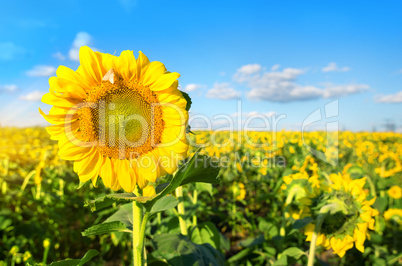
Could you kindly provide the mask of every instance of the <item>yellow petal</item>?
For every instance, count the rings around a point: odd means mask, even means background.
[[[71,69],[64,66],[59,66],[56,72],[56,75],[61,78],[71,81],[77,84],[82,87],[85,91],[89,91],[91,88],[90,82],[84,78],[78,73]]]
[[[122,77],[126,80],[130,80],[136,76],[137,68],[136,61],[133,52],[128,50],[127,51],[123,51],[118,58],[116,66],[117,70]]]
[[[63,138],[59,140],[59,157],[65,160],[81,160],[88,156],[94,152],[95,152],[94,147],[86,147],[78,146],[72,143],[69,139],[65,138]]]
[[[148,86],[152,84],[158,79],[165,73],[166,69],[163,63],[156,61],[154,61],[150,63],[144,68],[143,68],[141,76],[142,81],[145,86]]]
[[[59,93],[63,93],[62,98],[70,98],[82,100],[86,98],[86,94],[83,88],[77,84],[73,82],[66,79],[55,77],[51,77],[49,80],[49,84],[52,90],[53,90]]]
[[[164,74],[155,81],[150,88],[153,91],[161,91],[170,88],[170,87],[180,76],[180,74],[175,72],[174,73],[170,73]]]
[[[150,197],[156,194],[156,192],[154,186],[149,185],[143,189],[143,196],[148,197]]]
[[[116,173],[117,173],[117,177],[122,188],[127,192],[133,192],[135,188],[135,184],[136,182],[134,178],[133,180],[133,176],[130,172],[130,170],[129,165],[127,160],[120,160],[118,159],[114,161],[114,165]]]
[[[142,69],[146,67],[150,62],[148,58],[140,51],[139,52],[139,56],[136,61],[137,64],[136,69],[137,72],[136,77],[137,80],[141,80],[142,76],[141,77],[142,71]]]
[[[45,93],[42,98],[42,102],[47,104],[69,109],[70,108],[77,104],[82,102],[81,100],[70,98],[63,98],[55,96],[50,93]]]
[[[102,70],[99,64],[97,56],[88,46],[82,46],[80,49],[79,53],[80,63],[80,70],[84,75],[84,76],[89,82],[92,86],[94,86],[100,84],[102,80],[103,75]]]
[[[97,58],[99,65],[101,73],[102,78],[109,70],[116,67],[116,65],[117,57],[113,55],[105,53],[95,52],[94,52]]]
[[[101,156],[100,156],[99,152],[95,151],[94,150],[91,154],[83,159],[74,162],[74,170],[79,176],[81,182],[85,182],[93,178],[98,176],[103,161]]]
[[[100,175],[102,179],[105,186],[111,188],[113,183],[114,176],[114,172],[113,170],[111,161],[109,157],[106,157],[103,164],[101,168]]]
[[[159,176],[159,168],[153,154],[151,152],[147,152],[149,153],[143,155],[136,160],[138,170],[139,178],[145,179],[152,182],[155,182],[157,177]]]

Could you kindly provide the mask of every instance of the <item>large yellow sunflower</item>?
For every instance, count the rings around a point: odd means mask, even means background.
[[[327,210],[327,215],[324,220],[317,239],[316,246],[321,245],[328,249],[332,248],[334,253],[343,258],[347,250],[351,249],[354,245],[359,251],[364,252],[364,242],[369,236],[368,229],[374,230],[375,217],[380,213],[371,207],[374,203],[376,199],[367,200],[367,194],[363,188],[366,182],[366,178],[352,180],[348,174],[344,175],[340,174],[332,174],[329,176],[332,183],[328,186],[323,186],[323,190],[315,189],[314,193],[307,192],[308,196],[303,200],[299,200],[305,203],[303,210],[302,218],[308,216],[315,218],[325,210]],[[306,240],[311,241],[315,230],[316,222],[309,223],[305,230]]]
[[[188,114],[186,110],[186,100],[177,88],[179,74],[167,72],[163,63],[155,61],[151,62],[141,51],[136,60],[132,51],[124,51],[118,56],[93,51],[88,47],[81,47],[79,55],[80,65],[76,72],[61,65],[56,72],[57,76],[49,79],[50,91],[42,97],[42,101],[52,106],[48,115],[39,110],[46,120],[54,125],[47,128],[51,138],[59,142],[59,155],[62,159],[74,161],[74,169],[82,183],[91,180],[95,184],[99,175],[106,186],[115,190],[122,188],[128,192],[133,192],[137,183],[140,188],[145,188],[149,181],[153,182],[159,177],[167,173],[171,174],[177,169],[178,161],[187,155],[188,145],[186,138],[186,127],[188,120]]]

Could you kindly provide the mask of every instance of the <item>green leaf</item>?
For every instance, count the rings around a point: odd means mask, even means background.
[[[186,164],[182,165],[173,177],[168,185],[159,193],[153,196],[148,198],[144,201],[140,201],[147,209],[151,209],[153,205],[157,201],[166,195],[174,191],[178,187],[192,182],[196,182],[215,183],[219,182],[218,176],[220,168],[216,167],[212,167],[211,160],[209,156],[203,155],[199,155],[199,149],[191,158]]]
[[[119,209],[102,223],[104,224],[118,221],[123,223],[126,227],[127,229],[132,230],[133,226],[133,210],[132,203],[126,203],[128,204],[121,205]]]
[[[87,201],[84,206],[90,207],[91,211],[94,211],[102,209],[107,207],[111,205],[116,202],[125,202],[134,200],[135,196],[135,194],[131,193],[120,193],[116,194],[111,194],[100,197],[93,200]]]
[[[152,243],[154,248],[158,254],[164,258],[171,265],[225,265],[224,257],[222,253],[216,250],[209,244],[205,244],[199,245],[194,243],[190,241],[187,237],[180,234],[163,234],[155,236],[152,240]]]
[[[80,180],[79,185],[79,187],[78,185],[77,190],[81,188],[90,182],[92,181],[89,180],[85,182],[81,182]]]
[[[277,226],[274,224],[263,219],[261,219],[258,225],[258,227],[259,231],[264,233],[264,234],[269,236],[273,238],[279,234],[279,230]]]
[[[180,91],[185,99],[187,103],[186,106],[186,111],[189,111],[191,107],[192,103],[191,98],[186,92]]]
[[[265,239],[263,234],[258,235],[260,236],[254,238],[250,238],[240,241],[239,244],[241,246],[247,248],[262,244],[263,243],[265,242]]]
[[[155,187],[156,194],[158,194],[166,188],[170,183],[171,182],[167,182],[162,184],[157,185],[156,189]],[[170,174],[171,178],[172,178],[172,177]]]
[[[90,261],[91,259],[99,254],[99,252],[93,249],[91,249],[84,255],[82,259],[68,259],[61,261],[54,262],[49,265],[51,266],[81,266]]]
[[[230,257],[227,261],[227,262],[232,263],[240,260],[246,257],[250,254],[253,253],[254,249],[252,248],[247,248],[243,250],[242,250],[236,254]]]
[[[150,215],[156,214],[156,213],[165,211],[166,210],[176,207],[179,202],[178,199],[170,195],[167,196],[155,202],[150,211]]]
[[[206,192],[212,197],[213,197],[213,189],[212,184],[208,183],[203,183],[197,182],[196,184],[195,182],[195,187],[198,192],[200,193],[205,191]]]
[[[373,203],[373,208],[374,208],[381,212],[384,212],[387,207],[388,203],[388,197],[382,196],[378,197],[377,198],[374,204]]]
[[[301,229],[303,228],[313,221],[314,220],[310,217],[307,217],[305,218],[294,221],[296,222],[293,225],[293,229]]]
[[[114,221],[116,222],[104,223],[93,226],[87,229],[83,232],[82,233],[83,236],[87,236],[103,234],[113,232],[119,231],[124,232],[131,232],[126,228],[125,224],[119,221]]]
[[[286,255],[293,258],[298,259],[302,256],[304,255],[307,256],[305,252],[302,250],[296,247],[291,247],[287,249],[282,253],[282,257],[284,255]]]
[[[288,266],[287,256],[286,255],[282,255],[273,265],[276,266]]]
[[[175,176],[182,180],[180,186],[190,183],[201,182],[206,183],[210,183],[214,184],[219,182],[218,173],[219,175],[220,168],[213,163],[211,157],[204,155],[200,155],[198,150],[191,159],[184,165],[179,169]]]
[[[221,249],[220,245],[221,247],[220,240],[221,242],[220,234],[219,230],[216,227],[212,222],[206,222],[196,226],[191,233],[191,241],[192,241],[197,244],[204,244],[208,243],[209,244],[216,249]]]

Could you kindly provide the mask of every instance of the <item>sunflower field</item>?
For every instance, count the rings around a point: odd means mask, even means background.
[[[187,135],[190,145],[189,155],[204,154],[210,157],[209,163],[220,167],[219,182],[185,184],[169,196],[161,212],[151,213],[145,232],[146,265],[307,265],[401,265],[402,259],[402,135],[396,133],[340,132],[334,145],[328,148],[326,132],[224,132],[196,131]],[[112,192],[101,181],[80,183],[72,163],[59,158],[57,141],[51,140],[45,128],[0,128],[0,265],[84,265],[132,265],[132,217],[127,216],[125,210],[131,207],[123,201],[93,201]],[[156,187],[172,178],[167,174],[150,184]]]

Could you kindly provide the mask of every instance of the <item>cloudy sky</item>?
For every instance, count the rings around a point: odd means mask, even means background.
[[[23,1],[4,1],[0,10],[0,88],[0,124],[16,126],[47,125],[38,112],[38,106],[48,111],[50,107],[40,102],[41,95],[48,91],[48,78],[54,74],[59,64],[75,69],[79,66],[78,56],[79,46],[87,45],[99,51],[118,55],[123,50],[143,51],[150,59],[163,62],[168,70],[181,73],[180,86],[192,96],[193,101],[191,125],[196,128],[206,126],[205,117],[209,118],[213,127],[227,124],[224,117],[245,120],[252,116],[270,119],[281,117],[277,127],[299,131],[310,114],[321,108],[322,112],[321,126],[326,122],[325,106],[336,101],[337,115],[330,120],[339,122],[339,128],[347,130],[383,130],[386,121],[396,124],[397,128],[402,128],[402,32],[401,1],[263,1],[135,1],[131,0],[107,1]],[[254,120],[254,126],[261,123]]]

